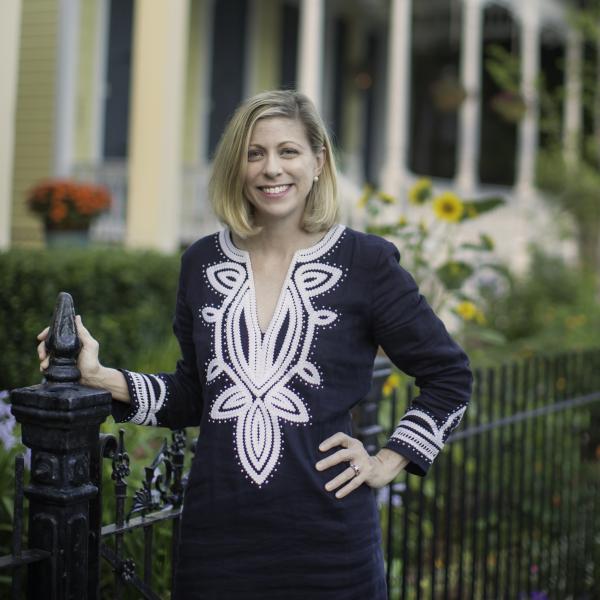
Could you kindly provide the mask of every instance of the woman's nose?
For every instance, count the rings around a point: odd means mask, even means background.
[[[282,169],[280,160],[278,154],[269,154],[266,161],[265,166],[265,174],[270,178],[276,177],[282,173]]]

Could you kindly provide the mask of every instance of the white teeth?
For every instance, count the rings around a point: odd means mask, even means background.
[[[287,185],[280,185],[282,186],[268,187],[262,187],[262,189],[265,193],[272,194],[276,194],[281,193],[287,190],[289,186]]]

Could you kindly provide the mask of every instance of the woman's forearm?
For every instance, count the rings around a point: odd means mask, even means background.
[[[130,403],[131,400],[124,375],[116,369],[101,366],[96,374],[81,378],[80,382],[84,385],[96,388],[101,388],[110,392],[114,400]]]

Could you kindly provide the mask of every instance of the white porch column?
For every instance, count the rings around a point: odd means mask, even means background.
[[[535,179],[535,171],[538,142],[539,96],[536,86],[536,81],[539,72],[540,42],[540,29],[539,0],[529,0],[521,3],[522,18],[521,29],[521,55],[522,67],[521,92],[527,105],[527,110],[520,124],[518,134],[517,167],[516,187],[519,195],[526,196],[533,191]]]
[[[401,196],[406,183],[409,124],[410,80],[411,28],[412,0],[391,0],[390,7],[390,20],[388,50],[388,64],[387,87],[385,156],[381,182],[382,188],[386,193]]]
[[[189,0],[139,0],[135,3],[129,173],[126,243],[128,247],[152,248],[166,252],[173,252],[179,245],[179,222],[182,181],[182,121],[184,105],[184,93],[185,52],[187,45],[187,25]]]
[[[93,125],[92,136],[92,156],[94,160],[99,160],[103,153],[105,114],[104,115],[107,82],[106,79],[108,54],[106,50],[109,43],[109,22],[110,0],[99,0],[96,8],[97,28],[97,32],[94,49],[96,69],[93,86],[95,91],[92,103],[92,121]]]
[[[458,151],[458,165],[456,177],[456,184],[462,194],[470,194],[475,190],[478,180],[478,164],[480,141],[481,91],[483,10],[480,0],[463,0],[460,70],[461,82],[467,94],[459,112]]]
[[[16,110],[18,62],[20,41],[21,0],[0,3],[0,79],[2,83],[0,87],[0,130],[2,134],[0,138],[0,250],[9,248],[11,239],[11,220],[14,144],[15,120]]]
[[[564,113],[563,144],[565,160],[572,164],[577,159],[579,152],[579,146],[582,124],[582,80],[583,46],[581,32],[569,26],[566,43],[565,90]]]
[[[322,67],[324,58],[323,53],[324,9],[323,0],[301,0],[300,5],[299,40],[297,71],[298,75],[297,82],[297,87],[299,91],[307,95],[315,104],[318,110],[321,110],[322,98]]]
[[[59,0],[59,21],[57,42],[58,46],[56,87],[54,153],[54,172],[56,176],[64,177],[69,175],[73,162],[75,139],[76,93],[77,62],[79,54],[78,49],[78,38],[80,29],[79,18],[79,0]]]

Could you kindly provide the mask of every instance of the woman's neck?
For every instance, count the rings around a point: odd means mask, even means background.
[[[325,232],[320,232],[310,233],[301,228],[299,224],[282,224],[263,224],[260,232],[254,236],[243,239],[234,236],[234,241],[238,247],[249,251],[253,253],[266,254],[271,254],[276,253],[281,256],[291,257],[297,251],[311,246],[320,240],[323,236]]]

